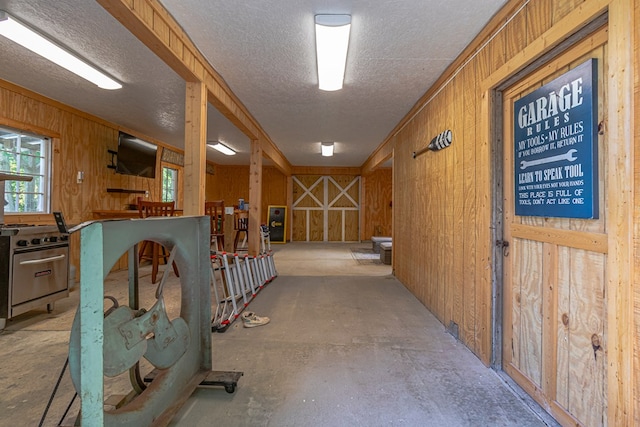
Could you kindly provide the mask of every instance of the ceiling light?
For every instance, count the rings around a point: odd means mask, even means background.
[[[234,150],[228,147],[220,142],[216,141],[211,141],[207,143],[208,146],[226,155],[235,155],[236,153]]]
[[[322,142],[321,145],[321,150],[322,156],[329,157],[329,156],[333,156],[334,150],[334,143],[332,142]]]
[[[47,59],[89,81],[104,89],[120,89],[122,85],[68,52],[58,46],[32,30],[12,17],[6,11],[0,11],[0,34],[39,55]]]
[[[333,91],[341,89],[343,85],[345,71],[351,21],[350,15],[316,15],[315,19],[317,62],[318,69],[319,89],[327,91]]]

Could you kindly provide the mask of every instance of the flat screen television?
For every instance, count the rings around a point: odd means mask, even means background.
[[[117,156],[116,169],[117,173],[150,178],[155,178],[157,146],[128,134],[120,131],[119,135]]]

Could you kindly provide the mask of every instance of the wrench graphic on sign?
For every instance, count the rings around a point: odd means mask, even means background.
[[[526,160],[521,161],[521,171],[528,167],[543,164],[566,160],[572,162],[578,159],[573,155],[578,151],[575,149],[570,149],[564,154],[552,156],[544,158],[537,159],[529,161],[524,161]]]

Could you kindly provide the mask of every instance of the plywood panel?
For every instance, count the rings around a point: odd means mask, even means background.
[[[519,349],[512,361],[506,356],[505,361],[513,365],[518,371],[507,369],[526,390],[539,390],[535,395],[564,423],[580,422],[586,425],[606,425],[607,414],[604,336],[606,329],[605,273],[604,269],[609,240],[606,234],[606,216],[592,220],[532,217],[512,217],[513,199],[512,127],[506,123],[504,132],[505,146],[504,159],[505,181],[505,222],[513,241],[528,242],[514,246],[518,251],[517,257],[509,260],[513,293],[520,286],[519,298],[511,296],[507,305],[516,304],[505,318],[511,326],[505,326],[505,337],[516,343]],[[606,57],[606,45],[594,48],[594,40],[605,42],[598,33],[591,38],[586,38],[565,54],[559,56],[546,67],[547,76],[535,73],[505,92],[504,116],[507,123],[512,117],[512,102],[592,57],[598,57],[603,67]],[[600,189],[606,188],[608,172],[600,157]],[[606,136],[601,135],[598,145],[607,157]],[[599,88],[600,108],[606,109],[606,94]],[[538,319],[543,319],[541,329]],[[524,380],[520,373],[529,379]]]
[[[373,236],[392,236],[392,185],[393,177],[391,168],[383,168],[375,171],[363,179],[364,196],[364,209],[361,239],[368,240]]]
[[[493,103],[493,93],[480,92],[477,96],[477,103],[476,125],[477,135],[475,148],[476,152],[475,184],[476,190],[476,249],[479,256],[476,263],[475,302],[475,311],[474,315],[476,320],[475,350],[485,364],[488,364],[491,351],[492,330],[491,326],[492,292],[491,270],[493,246],[491,228],[491,209],[492,203],[491,196],[493,189],[491,183],[491,165],[492,141],[489,137],[492,124],[490,107]],[[484,49],[478,56],[478,65],[476,69],[480,82],[488,75],[490,59],[488,55],[488,50]]]
[[[358,241],[359,231],[358,222],[359,224],[359,212],[355,210],[351,210],[349,211],[344,211],[344,216],[345,230],[344,241],[350,242],[354,242]]]
[[[521,246],[520,257],[513,266],[514,270],[513,275],[514,288],[518,288],[516,299],[519,304],[520,320],[519,330],[520,356],[517,362],[517,368],[537,385],[541,387],[542,347],[542,305],[543,297],[542,293],[543,275],[543,243],[531,241],[522,241]]]
[[[633,337],[634,367],[635,365],[633,382],[634,386],[633,393],[635,405],[634,406],[634,425],[640,425],[640,370],[637,368],[640,367],[640,286],[636,286],[640,281],[640,233],[636,229],[634,236],[634,252],[633,264],[634,278],[633,283],[637,284],[633,289]],[[634,142],[637,148],[640,139],[640,127],[638,124],[638,106],[640,106],[640,42],[640,25],[635,25],[635,32],[634,61],[635,79],[634,104],[635,108]],[[634,189],[635,187],[634,215],[633,224],[640,224],[640,175],[640,150],[636,149],[634,152]],[[634,22],[640,22],[640,2],[636,1],[634,9]]]
[[[552,23],[556,23],[560,20],[567,15],[586,0],[560,0],[552,2],[551,15],[552,19]]]
[[[262,221],[266,223],[268,220],[268,205],[281,206],[286,206],[287,200],[287,177],[275,167],[271,166],[263,167],[262,186]]]
[[[463,213],[463,223],[461,231],[463,240],[462,256],[465,266],[462,279],[463,287],[463,318],[460,339],[475,352],[479,351],[476,344],[476,331],[478,327],[476,316],[476,296],[475,292],[477,255],[475,230],[477,221],[475,176],[476,170],[476,151],[475,147],[477,91],[476,71],[477,61],[472,60],[461,74],[459,85],[463,94],[462,118],[463,168],[463,198],[464,202]]]
[[[330,207],[359,208],[359,177],[347,176],[332,176],[328,179],[327,186],[327,196],[328,206]]]
[[[292,241],[306,241],[307,239],[306,233],[307,229],[307,211],[301,210],[294,210],[292,214],[293,225],[292,229],[293,229]]]
[[[463,256],[464,241],[463,232],[465,200],[464,195],[464,151],[465,147],[464,134],[464,113],[465,105],[463,89],[463,85],[457,84],[452,86],[452,98],[453,108],[448,119],[453,124],[452,128],[456,130],[456,144],[451,146],[451,162],[450,167],[454,173],[454,178],[450,185],[452,213],[448,226],[452,233],[452,243],[451,276],[449,280],[451,290],[451,294],[446,308],[449,314],[444,318],[458,325],[458,334],[462,330],[464,318],[463,304],[464,300],[464,278],[465,260]]]
[[[324,241],[324,212],[322,211],[313,210],[308,212],[309,220],[309,232],[308,230],[309,241]]]
[[[328,218],[328,241],[339,242],[343,240],[343,228],[344,224],[342,211],[331,210],[327,212]]]
[[[570,387],[568,406],[569,412],[586,425],[593,426],[605,425],[606,416],[606,395],[605,318],[605,291],[604,256],[575,249],[571,249],[564,268],[571,270],[570,285],[569,342],[569,372],[568,383]]]
[[[541,36],[545,31],[549,29],[552,23],[551,7],[552,7],[553,0],[538,0],[533,4],[527,4],[524,14],[526,15],[526,41],[529,43]],[[519,23],[518,28],[522,29],[525,25]],[[514,51],[512,56],[518,52]]]
[[[244,199],[246,203],[250,203],[249,196],[249,165],[217,165],[214,167],[213,188],[207,188],[206,193],[208,197],[211,196],[211,200],[225,200],[225,206],[238,205],[240,197]]]
[[[303,234],[311,241],[357,241],[359,233],[360,210],[360,177],[351,175],[320,176],[314,175],[299,175],[294,178],[294,193],[293,210],[309,210],[308,217],[310,222],[303,224],[309,227],[309,231]],[[294,233],[300,236],[304,233],[294,231]],[[301,226],[300,221],[293,226]],[[352,212],[348,216],[345,212]],[[345,236],[351,236],[347,240]],[[349,218],[348,222],[343,219]]]

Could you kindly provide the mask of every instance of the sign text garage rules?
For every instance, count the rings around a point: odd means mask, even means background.
[[[515,102],[514,107],[515,214],[523,216],[535,216],[581,218],[598,218],[597,117],[597,78],[596,59],[591,59]]]

